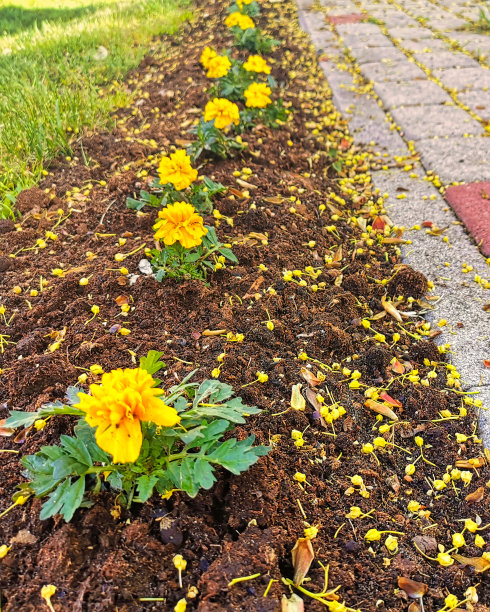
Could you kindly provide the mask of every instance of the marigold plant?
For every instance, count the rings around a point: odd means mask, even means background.
[[[250,28],[255,28],[255,24],[253,20],[249,16],[239,12],[232,12],[225,20],[225,25],[230,28],[234,27],[238,27],[242,30],[246,30]]]
[[[160,359],[163,353],[152,351],[140,359],[139,367],[114,370],[102,376],[100,384],[91,384],[89,394],[74,386],[68,389],[66,401],[44,405],[36,412],[12,411],[7,423],[9,427],[32,427],[36,421],[63,415],[78,416],[73,436],[61,435],[60,445],[44,446],[34,455],[25,456],[22,461],[29,482],[20,484],[14,499],[27,500],[32,494],[45,499],[40,516],[42,520],[60,514],[69,522],[78,508],[92,506],[94,495],[102,491],[114,491],[120,504],[144,503],[155,491],[166,499],[177,489],[194,498],[201,488],[210,489],[216,481],[215,467],[220,466],[237,475],[246,470],[271,449],[264,446],[253,446],[254,436],[238,441],[233,437],[222,440],[224,434],[234,430],[236,424],[244,424],[246,416],[260,413],[256,407],[245,406],[240,398],[234,396],[230,386],[215,380],[206,380],[200,384],[190,382],[193,372],[165,392],[154,375],[166,366]],[[84,496],[91,491],[90,501]]]
[[[213,227],[204,226],[202,217],[197,214],[193,206],[185,202],[178,202],[168,206],[159,212],[159,219],[154,226],[156,241],[164,241],[164,249],[153,249],[151,263],[156,274],[156,279],[160,281],[165,277],[195,279],[205,280],[208,271],[223,269],[226,259],[237,264],[237,260],[230,248],[220,243]]]

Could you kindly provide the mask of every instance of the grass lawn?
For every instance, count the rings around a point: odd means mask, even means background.
[[[184,19],[190,17],[187,0],[65,0],[61,3],[50,0],[13,0],[8,4],[0,4],[0,217],[11,216],[11,205],[19,191],[34,184],[42,174],[45,162],[60,152],[70,153],[69,140],[82,129],[108,126],[112,109],[128,102],[123,86],[117,86],[130,69],[136,66],[148,51],[155,36],[175,31]],[[99,95],[99,86],[115,82],[110,94]]]

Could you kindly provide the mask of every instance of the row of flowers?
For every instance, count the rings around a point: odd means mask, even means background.
[[[252,18],[259,16],[260,10],[257,0],[241,0],[230,8],[224,23],[235,37],[233,47],[219,52],[207,45],[203,50],[199,61],[211,82],[206,92],[209,96],[202,116],[189,131],[195,138],[186,150],[178,149],[161,159],[158,169],[158,177],[150,186],[150,192],[142,190],[139,201],[128,197],[128,207],[139,209],[146,205],[161,207],[154,227],[156,247],[147,252],[158,281],[164,278],[206,279],[209,272],[224,268],[227,262],[238,263],[229,245],[220,243],[213,227],[204,225],[203,213],[213,214],[219,219],[220,213],[214,210],[213,197],[225,192],[225,187],[204,176],[200,178],[194,164],[203,155],[225,158],[246,147],[240,135],[258,122],[273,128],[288,119],[289,113],[281,99],[273,100],[272,94],[277,85],[271,74],[271,66],[258,51],[271,50],[278,42],[262,34]],[[248,57],[243,60],[237,56],[240,49],[249,51]]]
[[[244,422],[246,417],[261,412],[255,407],[245,406],[229,386],[213,378],[198,384],[191,381],[193,372],[179,384],[164,391],[155,374],[165,368],[160,351],[151,351],[146,357],[142,357],[138,368],[117,369],[103,374],[99,384],[90,384],[90,394],[73,387],[68,390],[66,402],[44,405],[36,412],[12,412],[6,426],[41,430],[50,419],[61,414],[79,417],[72,436],[62,436],[58,446],[45,446],[39,452],[21,459],[29,482],[22,484],[14,497],[13,507],[23,504],[31,495],[46,498],[41,513],[42,520],[60,513],[68,522],[79,507],[87,504],[85,492],[109,489],[116,491],[120,503],[145,502],[156,491],[166,499],[177,489],[194,497],[201,488],[210,489],[216,480],[214,469],[220,465],[235,474],[243,472],[270,450],[266,446],[254,446],[254,436],[238,441],[233,438],[223,439],[224,434]],[[244,148],[240,135],[257,121],[274,126],[287,117],[283,104],[272,100],[272,91],[276,86],[269,63],[258,52],[276,44],[260,32],[252,19],[260,14],[256,0],[236,0],[225,21],[234,37],[234,48],[219,54],[208,46],[203,50],[200,61],[211,82],[203,115],[191,131],[197,136],[187,150],[177,149],[160,159],[157,178],[137,199],[129,198],[127,205],[135,210],[152,205],[160,210],[154,228],[155,249],[147,252],[157,280],[165,278],[193,278],[205,280],[207,274],[237,261],[229,244],[220,243],[214,227],[204,224],[203,214],[214,213],[213,197],[225,191],[225,186],[199,175],[194,163],[203,154],[224,157]],[[234,57],[237,48],[253,50],[244,61]]]

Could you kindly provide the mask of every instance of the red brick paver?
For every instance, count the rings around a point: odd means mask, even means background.
[[[490,182],[478,182],[468,184],[450,187],[446,193],[446,198],[458,216],[479,245],[484,255],[490,256]]]

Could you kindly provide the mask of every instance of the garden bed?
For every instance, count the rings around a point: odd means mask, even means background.
[[[277,610],[290,589],[281,579],[294,577],[290,551],[307,526],[315,525],[319,532],[311,542],[316,555],[303,588],[321,592],[324,572],[317,560],[330,565],[329,586],[348,607],[367,611],[408,609],[411,600],[397,582],[403,576],[428,584],[424,610],[441,610],[449,592],[464,600],[467,587],[476,586],[480,601],[471,609],[484,611],[490,603],[487,575],[454,560],[448,568],[423,556],[418,549],[435,559],[441,545],[452,550],[452,534],[463,531],[464,519],[490,521],[488,498],[490,470],[476,431],[476,410],[458,390],[458,379],[444,363],[420,312],[431,306],[426,278],[400,263],[398,246],[403,242],[402,232],[390,227],[378,195],[370,193],[368,152],[354,150],[345,125],[334,108],[312,47],[298,26],[295,6],[292,2],[264,3],[259,23],[282,44],[267,57],[294,117],[276,129],[259,124],[241,135],[248,148],[230,160],[209,160],[198,170],[229,188],[214,204],[219,213],[205,218],[224,242],[230,243],[240,263],[212,273],[207,282],[165,279],[160,283],[138,270],[144,246],[152,246],[155,209],[128,210],[125,203],[156,174],[155,162],[172,145],[185,146],[192,138],[186,131],[204,107],[209,82],[198,60],[205,45],[229,49],[232,38],[224,25],[227,4],[215,1],[197,9],[196,21],[174,38],[169,57],[149,56],[127,82],[138,94],[132,107],[118,110],[116,130],[87,136],[76,147],[74,159],[55,162],[41,185],[19,195],[20,224],[0,221],[0,301],[5,307],[0,384],[1,419],[12,410],[33,410],[50,401],[63,399],[66,389],[88,370],[88,383],[100,380],[88,369],[96,363],[106,370],[130,366],[150,349],[164,351],[166,386],[174,384],[195,368],[200,381],[220,367],[219,380],[231,384],[244,401],[264,410],[236,430],[238,439],[254,433],[258,443],[272,446],[272,451],[241,477],[221,471],[217,485],[193,499],[178,491],[165,501],[155,494],[147,504],[121,508],[111,493],[99,493],[91,509],[80,509],[69,524],[59,518],[39,520],[40,500],[31,500],[0,518],[1,543],[12,547],[0,562],[2,599],[6,611],[41,609],[40,587],[51,582],[58,590],[52,600],[55,610],[170,610],[195,586],[199,595],[187,598],[188,610]],[[21,475],[20,458],[72,431],[69,417],[56,417],[41,430],[0,439],[0,448],[21,453],[1,453],[0,510],[8,507]],[[388,394],[399,420],[382,433],[374,411],[365,406],[368,387]],[[478,467],[460,467],[472,475],[467,487],[457,478],[440,491],[433,485],[462,461],[478,458]],[[346,413],[329,424],[320,416],[317,392]],[[372,542],[364,537],[369,529],[398,533],[397,551],[385,548],[386,535]],[[482,548],[474,546],[475,534],[465,530],[466,545],[455,552],[468,557],[482,557]],[[307,401],[301,410],[290,407],[292,387],[300,382]],[[181,590],[172,560],[177,552],[188,561]],[[389,443],[369,454],[361,450],[378,436]],[[324,609],[324,605],[303,593],[307,610]],[[365,518],[345,517],[353,506],[362,508]],[[292,430],[303,432],[304,446],[295,445]],[[399,299],[397,316],[383,298]],[[256,574],[255,578],[228,587],[231,580]],[[266,383],[254,382],[259,371],[268,374]],[[229,332],[244,335],[243,341],[230,341]],[[417,460],[414,474],[406,474],[406,466]],[[140,598],[165,598],[165,602],[144,602]],[[132,253],[121,264],[114,255]],[[363,486],[352,485],[355,475],[362,477]],[[482,490],[479,502],[466,496]],[[417,435],[424,439],[422,450],[414,440]],[[101,311],[91,320],[94,303]],[[131,330],[124,337],[117,325]],[[306,483],[293,478],[304,473]]]

